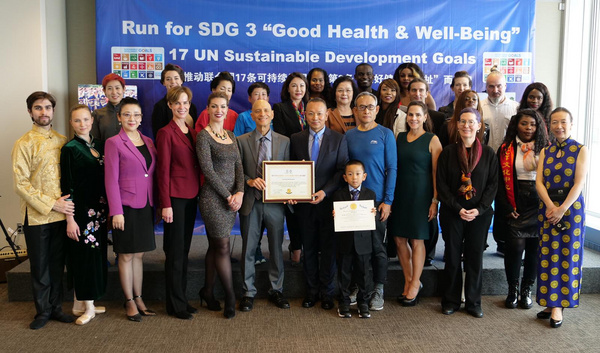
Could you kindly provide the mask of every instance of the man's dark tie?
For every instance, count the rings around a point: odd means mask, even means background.
[[[256,168],[256,177],[258,178],[262,178],[263,176],[262,162],[266,160],[268,160],[266,142],[265,144],[266,136],[265,138],[264,136],[260,138],[260,141],[258,153],[258,158]],[[254,190],[255,192],[255,196],[257,200],[261,200],[262,198],[262,191],[259,190],[255,188]]]
[[[354,189],[356,190],[351,190],[350,192],[352,196],[352,200],[358,200],[359,192],[359,190]]]

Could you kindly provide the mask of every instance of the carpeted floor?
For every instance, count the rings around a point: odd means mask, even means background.
[[[107,313],[98,316],[84,327],[51,321],[42,330],[32,331],[27,327],[34,314],[33,302],[8,302],[6,282],[0,286],[0,351],[5,352],[271,352],[559,352],[598,352],[600,348],[600,294],[582,295],[580,308],[566,311],[564,326],[558,329],[550,329],[548,321],[535,319],[536,312],[541,309],[536,305],[532,310],[503,309],[504,296],[483,297],[484,319],[475,319],[462,311],[446,317],[440,313],[439,298],[424,298],[415,308],[403,308],[388,297],[384,311],[372,312],[372,319],[359,319],[355,311],[351,319],[338,318],[335,310],[325,311],[318,307],[308,309],[300,308],[301,299],[291,300],[291,310],[279,310],[265,300],[256,300],[254,311],[247,313],[238,312],[233,320],[224,319],[222,314],[201,309],[192,321],[183,321],[165,315],[164,303],[150,301],[149,306],[158,311],[159,317],[144,318],[141,323],[128,322],[119,302],[98,302],[107,306]],[[65,312],[70,309],[72,303],[65,303]]]

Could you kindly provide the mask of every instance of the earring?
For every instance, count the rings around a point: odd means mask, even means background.
[[[477,133],[481,132],[479,131],[481,130],[477,130]]]

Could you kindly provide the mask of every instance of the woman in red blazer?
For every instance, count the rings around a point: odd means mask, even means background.
[[[108,139],[105,145],[105,183],[109,207],[109,215],[112,219],[114,250],[118,255],[119,259],[118,263],[120,280],[126,300],[125,304],[128,320],[141,322],[141,315],[148,316],[157,315],[151,310],[147,309],[142,299],[143,264],[142,260],[144,253],[155,249],[155,243],[153,223],[153,178],[156,162],[156,150],[151,139],[141,134],[138,130],[142,117],[141,107],[138,101],[132,98],[124,98],[118,111],[117,116],[122,128],[119,134]]]
[[[167,103],[173,114],[173,119],[164,127],[158,131],[156,141],[158,148],[158,171],[157,175],[160,205],[164,227],[163,247],[165,254],[166,303],[167,313],[181,319],[190,319],[197,310],[188,304],[186,293],[188,257],[195,222],[199,187],[199,167],[195,152],[195,146],[196,140],[194,131],[186,122],[190,107],[192,96],[191,90],[186,87],[178,86],[170,89],[166,97]]]

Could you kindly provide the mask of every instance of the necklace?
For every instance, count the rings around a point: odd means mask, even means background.
[[[212,126],[210,124],[208,125],[212,133],[218,138],[222,140],[226,140],[228,137],[228,135],[226,131],[222,131],[224,132],[221,134],[219,134],[213,130]]]
[[[130,138],[132,137],[128,135],[128,136],[133,143],[134,143],[138,142],[142,140],[141,135],[138,131],[137,133],[137,137],[135,138]]]

